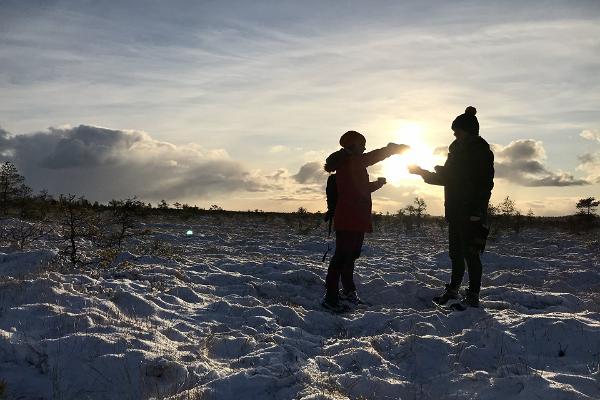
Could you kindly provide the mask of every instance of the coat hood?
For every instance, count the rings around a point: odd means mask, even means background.
[[[343,148],[331,154],[327,157],[326,162],[324,167],[325,171],[330,173],[335,171],[349,158],[351,154]]]

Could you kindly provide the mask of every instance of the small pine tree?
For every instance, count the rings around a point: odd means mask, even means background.
[[[509,217],[515,215],[516,211],[516,208],[515,203],[508,195],[497,207],[501,215],[505,217]]]
[[[600,201],[598,201],[593,197],[588,197],[590,198],[581,199],[577,202],[576,207],[579,211],[577,213],[586,215],[589,217],[596,214],[596,208],[600,205]]]
[[[169,209],[169,205],[163,198],[158,205],[158,209],[165,210]]]
[[[526,215],[527,219],[527,223],[530,225],[533,223],[535,215],[531,208],[530,208],[527,213]]]
[[[7,216],[9,206],[14,200],[29,196],[32,190],[23,183],[25,179],[19,172],[16,166],[8,160],[0,166],[0,209],[3,214]]]
[[[427,206],[426,202],[423,198],[415,197],[414,202],[414,206],[417,218],[421,219],[426,216]]]
[[[413,204],[411,204],[398,211],[398,215],[399,215],[407,230],[411,230],[413,227],[413,223],[417,222],[415,223],[420,227],[423,220],[426,215],[427,205],[423,198],[415,197]]]

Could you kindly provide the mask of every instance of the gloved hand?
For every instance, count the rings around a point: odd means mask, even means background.
[[[390,142],[389,144],[388,142],[387,148],[391,150],[393,153],[398,154],[404,153],[410,149],[410,146],[403,144],[395,144],[397,143]]]
[[[384,177],[378,177],[377,180],[378,183],[382,186],[386,184],[387,182],[386,178]]]
[[[422,175],[427,172],[430,172],[426,170],[417,165],[412,164],[414,165],[408,165],[408,171],[412,174],[423,176]]]

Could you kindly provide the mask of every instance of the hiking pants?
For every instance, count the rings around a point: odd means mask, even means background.
[[[338,298],[338,286],[341,277],[342,286],[345,291],[352,291],[356,290],[353,278],[353,274],[355,261],[360,255],[364,239],[364,232],[344,231],[336,231],[336,245],[334,254],[331,258],[326,279],[326,298]]]
[[[449,220],[449,253],[452,265],[452,270],[450,286],[455,289],[459,288],[462,282],[465,270],[465,261],[468,269],[469,279],[469,290],[475,293],[479,293],[481,285],[482,271],[482,265],[479,251],[472,243],[472,231],[471,223],[465,219]]]

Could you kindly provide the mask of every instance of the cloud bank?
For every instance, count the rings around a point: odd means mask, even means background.
[[[502,178],[512,182],[525,186],[533,187],[550,186],[575,186],[586,185],[591,183],[584,179],[576,179],[573,175],[563,172],[554,172],[549,170],[543,163],[546,158],[545,151],[542,142],[531,139],[521,139],[510,142],[507,146],[492,144],[492,149],[495,155],[495,162],[496,178]]]
[[[53,194],[72,193],[85,196],[92,200],[104,201],[136,195],[147,202],[160,200],[193,202],[197,200],[230,197],[236,195],[281,202],[311,202],[324,205],[324,188],[327,176],[320,161],[309,161],[301,165],[295,174],[282,167],[269,174],[250,170],[241,163],[233,159],[222,149],[207,149],[192,143],[183,146],[157,140],[144,131],[111,129],[88,125],[73,127],[52,128],[31,134],[13,135],[0,127],[0,159],[13,161],[26,178],[26,183],[36,190],[47,189]],[[581,154],[579,169],[590,175],[585,179],[576,179],[569,173],[552,171],[544,165],[546,154],[542,143],[532,139],[520,139],[505,145],[492,145],[496,158],[496,177],[525,186],[578,186],[600,181],[600,152]],[[377,200],[381,207],[390,209],[409,202],[419,190],[403,186],[399,189],[390,187],[378,194]],[[441,147],[435,150],[441,155],[447,148]]]
[[[47,131],[24,135],[10,135],[6,130],[0,130],[0,151],[3,159],[13,161],[25,176],[28,184],[37,190],[44,188],[53,193],[71,193],[82,194],[94,200],[105,201],[109,199],[136,195],[146,200],[204,198],[212,195],[242,191],[266,191],[276,187],[267,180],[248,171],[241,163],[231,159],[224,150],[208,150],[194,144],[180,146],[156,140],[143,131],[117,130],[85,125],[75,127],[51,128]]]
[[[295,181],[301,184],[323,184],[327,179],[328,174],[324,171],[323,164],[318,162],[309,162],[303,165],[302,165],[298,173],[292,176]]]
[[[526,187],[559,187],[588,185],[595,181],[600,175],[600,153],[588,153],[579,157],[581,163],[577,170],[583,170],[593,174],[593,179],[576,179],[572,174],[561,171],[552,171],[545,165],[546,155],[542,142],[531,139],[520,139],[511,142],[507,145],[491,144],[495,157],[495,179],[503,179]],[[306,186],[317,185],[322,186],[326,180],[327,175],[323,170],[321,162],[308,162],[301,166],[298,172],[290,177],[297,183]],[[442,146],[434,149],[434,154],[446,156],[449,148]],[[376,174],[378,165],[371,168],[371,173]]]

